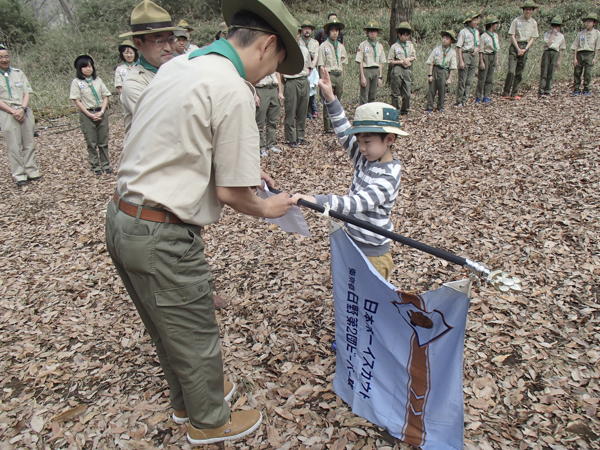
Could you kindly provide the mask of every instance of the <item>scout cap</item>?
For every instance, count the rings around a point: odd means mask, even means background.
[[[592,20],[597,23],[598,21],[598,15],[595,13],[588,13],[581,21]]]
[[[408,22],[402,22],[395,29],[397,33],[401,30],[405,30],[410,32],[411,34],[413,31],[413,30]]]
[[[310,27],[313,31],[315,28],[315,26],[308,20],[304,20],[301,25],[302,28],[306,27]]]
[[[177,37],[186,37],[187,39],[187,34],[186,29],[182,28],[176,28],[173,32],[173,34]]]
[[[360,133],[391,133],[400,136],[408,136],[409,134],[401,129],[401,125],[399,121],[399,111],[389,104],[380,102],[373,102],[359,106],[355,111],[354,119],[352,128],[345,130],[344,133],[346,136]]]
[[[84,54],[85,55],[80,55],[75,59],[74,64],[74,66],[77,70],[77,64],[81,59],[86,58],[90,60],[91,60],[93,66],[95,66],[95,63],[92,57]]]
[[[219,23],[218,28],[221,33],[226,33],[228,30],[227,24],[223,21],[224,22]]]
[[[228,25],[230,25],[233,18],[236,13],[246,11],[253,13],[260,17],[276,31],[274,32],[265,31],[266,33],[277,34],[282,40],[286,50],[286,57],[282,64],[277,67],[277,72],[288,75],[294,75],[302,71],[304,63],[304,58],[297,40],[297,35],[298,23],[291,14],[281,0],[222,0],[222,15]]]
[[[453,30],[445,30],[447,31],[442,31],[441,34],[442,37],[446,35],[450,36],[450,37],[454,43],[455,42],[457,41],[456,34]]]
[[[477,17],[478,17],[482,14],[475,12],[477,11],[470,10],[468,11],[467,11],[465,19],[463,22],[464,24],[469,22]]]
[[[178,28],[182,28],[188,31],[194,31],[194,30],[185,20],[181,19],[178,24],[177,26]]]
[[[529,8],[537,9],[538,7],[534,2],[533,0],[526,0],[524,4],[521,7],[522,9]]]
[[[136,50],[136,48],[134,44],[131,40],[125,39],[118,48],[118,52],[121,53],[125,50],[126,47],[129,47],[133,49],[134,50]]]
[[[339,27],[341,32],[342,31],[343,31],[345,27],[344,25],[338,18],[334,17],[335,18],[330,19],[328,23],[326,23],[323,27],[325,33],[329,34],[329,28],[334,25],[340,26]]]
[[[365,31],[373,30],[382,31],[382,29],[379,25],[375,20],[371,19],[368,23],[366,27],[362,29]]]
[[[134,8],[131,14],[131,32],[125,33],[118,36],[123,37],[137,36],[145,34],[156,33],[175,30],[170,16],[167,11],[157,5],[149,0],[144,0]]]
[[[485,25],[493,24],[495,23],[499,23],[499,19],[495,16],[491,14],[485,17]]]
[[[556,16],[551,20],[550,24],[553,25],[562,26],[562,21],[561,17],[557,16]]]
[[[0,50],[7,50],[5,46],[1,43],[0,44]]]

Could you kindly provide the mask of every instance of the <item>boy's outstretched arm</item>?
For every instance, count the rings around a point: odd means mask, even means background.
[[[323,96],[326,102],[331,102],[335,100],[335,96],[333,92],[333,89],[329,73],[322,65],[320,71],[320,78],[318,82],[320,88]]]

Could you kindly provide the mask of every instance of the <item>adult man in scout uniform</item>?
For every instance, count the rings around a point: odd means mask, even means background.
[[[416,58],[416,51],[414,45],[409,39],[412,32],[412,28],[408,22],[402,22],[396,29],[398,38],[397,42],[391,46],[388,56],[388,63],[391,67],[390,76],[391,98],[391,105],[400,110],[400,114],[407,115],[410,106],[412,75],[412,65]],[[402,105],[400,108],[399,101],[400,96],[402,99]]]
[[[533,0],[526,0],[522,6],[523,14],[512,21],[509,31],[510,41],[508,71],[505,82],[503,93],[503,98],[520,100],[522,96],[518,95],[518,91],[527,59],[528,55],[528,51],[535,39],[539,36],[537,21],[531,17],[537,7]]]
[[[285,140],[290,147],[297,147],[297,145],[306,145],[305,134],[309,96],[309,87],[308,76],[312,66],[309,50],[298,42],[304,61],[304,65],[301,71],[294,75],[284,75],[285,84],[284,93],[285,100],[284,101],[285,112],[284,131]],[[301,27],[298,27],[298,31],[297,35],[299,42],[301,38]]]
[[[284,100],[283,88],[281,80],[281,76],[277,73],[273,73],[260,80],[256,85],[256,113],[255,118],[259,130],[260,140],[260,153],[261,157],[267,156],[267,149],[274,153],[281,153],[281,150],[275,146],[276,129],[280,111],[280,102]],[[266,121],[266,134],[264,131]]]
[[[468,11],[464,21],[465,27],[459,33],[456,45],[458,56],[458,77],[457,100],[457,106],[460,107],[467,103],[468,98],[472,81],[478,66],[479,59],[478,50],[479,52],[480,36],[478,28],[481,15],[474,11]]]
[[[328,23],[324,25],[325,32],[328,36],[327,40],[320,45],[317,66],[322,67],[328,71],[334,91],[334,95],[340,100],[343,92],[343,65],[347,63],[347,55],[344,45],[338,41],[338,35],[344,29],[344,25],[334,16]],[[324,105],[323,112],[325,133],[331,133],[331,123],[327,111]]]
[[[184,29],[186,30],[187,42],[187,44],[184,50],[184,54],[188,54],[195,50],[197,50],[199,47],[191,43],[191,32],[195,30],[183,19],[178,22],[177,28]]]
[[[383,78],[383,65],[386,61],[383,45],[377,41],[381,29],[378,23],[374,20],[370,20],[366,27],[363,29],[367,35],[367,39],[360,44],[355,59],[359,66],[360,78],[360,105],[370,102],[374,102],[376,98],[377,88],[381,86]]]
[[[18,186],[25,186],[29,180],[39,180],[41,176],[35,158],[34,127],[35,123],[33,114],[28,107],[32,89],[24,73],[20,70],[10,66],[10,57],[7,49],[0,44],[0,73],[4,79],[0,83],[0,126],[7,147],[12,176]]]
[[[106,234],[108,251],[155,345],[169,389],[174,415],[180,423],[188,421],[188,441],[195,445],[238,439],[258,430],[263,416],[258,410],[231,411],[226,402],[218,323],[215,316],[212,294],[212,276],[204,255],[202,227],[218,221],[224,203],[245,214],[261,217],[280,217],[292,207],[292,198],[286,192],[263,200],[251,189],[265,179],[271,187],[274,181],[260,170],[259,135],[255,121],[254,84],[276,70],[284,74],[299,73],[304,63],[296,38],[298,24],[280,0],[222,0],[222,13],[231,30],[228,37],[163,66],[147,89],[140,96],[131,130],[125,142],[117,178],[117,190],[107,209]]]
[[[582,72],[584,76],[583,93],[587,96],[591,95],[589,91],[592,75],[592,67],[596,63],[600,46],[600,32],[593,28],[598,21],[598,17],[596,13],[591,13],[582,19],[587,29],[578,33],[571,47],[575,51],[574,60],[574,95],[579,95],[580,91]]]
[[[149,0],[144,0],[135,7],[131,14],[131,32],[120,35],[120,37],[132,37],[135,46],[141,54],[139,61],[124,81],[120,99],[123,106],[125,127],[125,140],[130,129],[136,104],[140,95],[152,80],[161,65],[173,58],[173,52],[171,45],[177,40],[173,33],[174,27],[169,14],[165,10]]]
[[[315,28],[309,20],[306,20],[301,23],[302,33],[300,44],[308,49],[311,57],[311,71],[316,68],[316,65],[318,61],[318,52],[320,44],[317,40],[311,37],[312,33]],[[315,95],[309,95],[309,106],[310,112],[307,112],[307,118],[317,118],[317,108]]]

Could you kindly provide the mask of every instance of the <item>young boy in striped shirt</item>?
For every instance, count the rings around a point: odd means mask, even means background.
[[[322,70],[319,82],[324,99],[324,104],[331,119],[334,131],[348,154],[354,167],[353,179],[347,196],[327,195],[310,196],[299,194],[292,196],[296,204],[299,198],[320,205],[329,204],[331,210],[366,221],[390,231],[394,230],[390,218],[391,210],[399,191],[401,163],[392,156],[392,146],[398,136],[409,136],[401,129],[398,110],[390,105],[378,102],[368,103],[356,108],[353,125],[351,126],[338,99],[334,95],[330,79],[326,70]],[[383,277],[388,281],[393,265],[390,249],[390,239],[347,223],[346,228],[347,233]]]

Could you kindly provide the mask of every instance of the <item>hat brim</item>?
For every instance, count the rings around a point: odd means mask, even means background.
[[[536,10],[534,9],[538,9],[538,6],[536,5],[524,5],[520,8],[523,10],[527,8],[530,8]]]
[[[598,18],[590,17],[589,16],[582,19],[583,23],[584,22],[587,20],[592,20],[596,23],[598,22]]]
[[[126,44],[120,44],[118,48],[118,52],[121,53],[127,48],[130,48],[134,50],[135,51],[137,51],[137,48],[134,46],[133,46]]]
[[[464,24],[471,21],[476,18],[481,16],[481,14],[478,14],[474,15],[465,19],[463,22],[463,24]]]
[[[325,33],[329,34],[329,28],[332,26],[336,26],[340,27],[340,31],[342,31],[345,29],[345,25],[344,24],[340,22],[335,22],[337,23],[328,23],[324,25],[323,29]]]
[[[457,42],[457,39],[452,36],[452,35],[445,31],[444,31],[440,33],[442,37],[447,36],[449,36],[454,43]]]
[[[409,136],[409,133],[406,132],[395,127],[379,126],[360,126],[350,128],[344,131],[344,136],[353,135],[361,133],[378,133],[395,134],[399,136]]]
[[[308,27],[312,29],[313,30],[317,29],[316,28],[315,26],[306,24],[304,24],[299,27],[304,28]]]
[[[395,29],[397,34],[398,32],[403,31],[407,31],[411,33],[412,35],[413,31],[413,30],[408,28],[402,27],[398,27]]]
[[[495,19],[495,20],[487,22],[485,22],[485,25],[496,24],[494,23],[499,23],[499,19]]]
[[[76,58],[73,64],[75,68],[77,68],[77,64],[79,60],[83,58],[87,58],[91,60],[93,65],[95,65],[95,63],[92,57],[84,54],[85,55],[80,55],[77,57]]]
[[[382,28],[372,27],[367,27],[363,28],[363,31],[380,31],[380,33],[383,29]]]
[[[282,40],[286,50],[286,58],[277,68],[277,72],[288,75],[295,75],[302,71],[304,64],[304,58],[297,40],[297,22],[281,1],[277,1],[273,11],[262,2],[265,0],[222,0],[222,10],[223,18],[229,27],[233,18],[236,13],[243,11],[251,12],[257,15],[267,22],[279,35]],[[291,28],[287,27],[283,20],[291,24]]]
[[[151,29],[135,32],[130,32],[119,35],[120,38],[138,36],[147,34],[158,33],[168,31],[175,31],[177,27],[168,27],[164,28]]]

